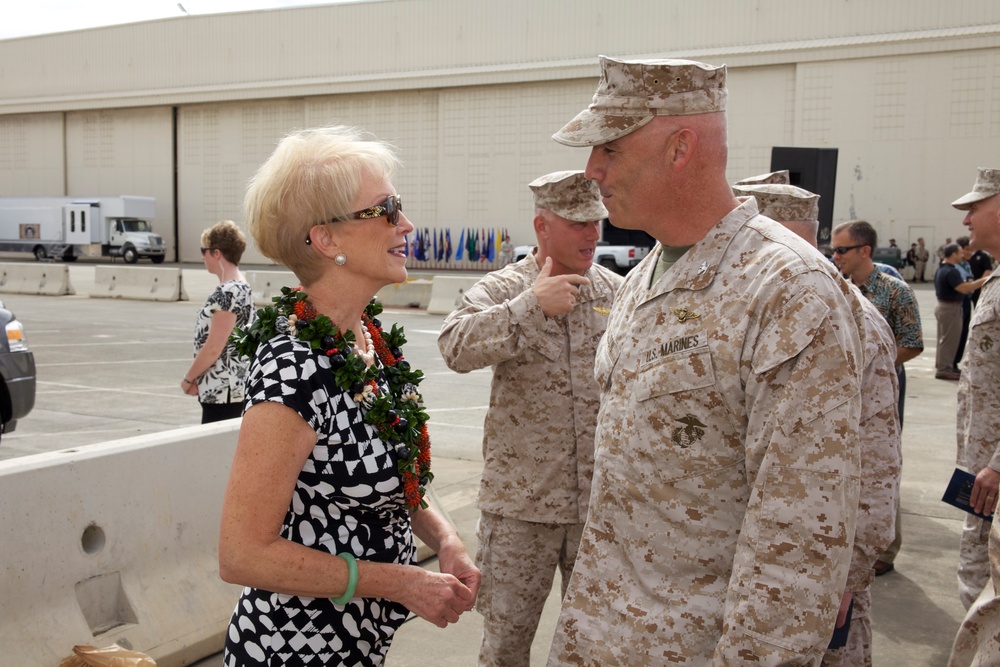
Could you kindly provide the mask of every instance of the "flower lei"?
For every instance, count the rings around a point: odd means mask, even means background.
[[[320,350],[329,358],[335,383],[344,391],[349,391],[361,409],[364,421],[374,427],[379,438],[395,447],[407,506],[411,509],[426,508],[426,487],[434,477],[430,469],[430,441],[426,424],[428,419],[417,387],[423,378],[423,373],[410,367],[400,350],[406,341],[402,327],[395,324],[387,334],[376,317],[384,310],[374,299],[366,306],[362,321],[371,336],[375,352],[382,365],[381,372],[377,363],[368,367],[354,347],[354,332],[339,330],[326,315],[319,314],[300,287],[282,287],[280,296],[273,297],[274,305],[258,310],[256,319],[248,329],[235,328],[230,340],[240,356],[252,357],[260,344],[279,334],[286,333],[310,344],[311,348]],[[381,391],[377,382],[380,372],[384,375],[390,390],[388,394]]]

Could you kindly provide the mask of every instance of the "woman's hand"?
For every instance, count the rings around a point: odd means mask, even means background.
[[[404,587],[397,599],[412,612],[441,628],[458,621],[460,614],[472,608],[476,594],[452,574],[430,572],[416,566],[407,566]]]
[[[453,575],[467,587],[472,594],[472,599],[468,601],[468,606],[461,611],[472,611],[481,581],[481,573],[474,564],[461,541],[456,536],[442,544],[438,551],[438,559],[441,572]]]
[[[198,396],[198,392],[197,383],[193,381],[189,382],[186,377],[181,380],[180,385],[183,392],[188,395],[194,396]]]

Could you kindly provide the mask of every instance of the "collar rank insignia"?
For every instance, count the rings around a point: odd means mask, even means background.
[[[708,266],[707,261],[703,261],[699,267],[697,273],[698,275],[702,275],[707,272],[708,268]]]
[[[699,318],[700,314],[685,308],[670,307],[670,312],[677,317],[678,321],[682,323],[694,319]]]

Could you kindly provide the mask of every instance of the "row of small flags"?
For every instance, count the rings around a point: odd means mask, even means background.
[[[457,245],[452,246],[451,229],[444,230],[424,228],[415,230],[410,246],[409,256],[420,261],[470,261],[493,262],[499,254],[502,241],[508,234],[506,229],[474,229],[468,228],[462,229]]]

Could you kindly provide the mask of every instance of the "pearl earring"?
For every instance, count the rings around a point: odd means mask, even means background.
[[[335,256],[334,260],[337,265],[342,266],[346,264],[348,258],[344,254],[340,253]]]

